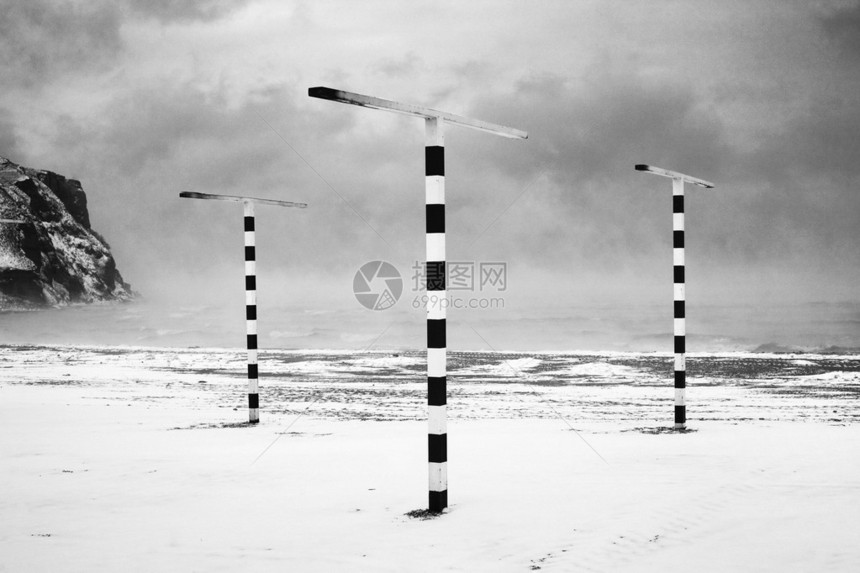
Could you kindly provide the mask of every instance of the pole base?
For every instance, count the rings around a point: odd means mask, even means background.
[[[448,507],[447,490],[443,491],[429,491],[429,511],[431,512],[440,513]]]

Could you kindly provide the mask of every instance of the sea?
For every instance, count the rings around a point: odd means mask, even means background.
[[[672,308],[665,305],[586,305],[567,308],[512,308],[490,311],[448,309],[448,390],[451,419],[556,417],[566,424],[601,424],[611,419],[646,432],[665,427],[674,412]],[[223,409],[224,424],[244,420],[247,398],[244,307],[234,304],[168,304],[142,299],[131,302],[0,313],[0,384],[95,387],[100,391],[121,393],[146,386],[148,397],[183,393]],[[818,421],[830,424],[852,424],[860,421],[860,307],[856,304],[815,304],[775,306],[688,306],[687,383],[691,421]],[[402,306],[376,311],[345,303],[340,307],[264,304],[258,309],[260,393],[265,415],[291,419],[304,415],[345,420],[421,420],[426,418],[425,310]]]
[[[203,302],[177,303],[140,299],[132,302],[79,305],[45,310],[0,312],[0,345],[64,344],[69,345],[244,348],[245,342],[245,308],[240,304]],[[450,351],[585,351],[672,352],[673,320],[671,305],[637,305],[617,304],[489,309],[449,309],[447,345]],[[839,354],[860,354],[860,302],[753,305],[697,305],[687,302],[687,351],[692,352],[805,352]],[[259,346],[268,349],[419,350],[425,347],[425,310],[406,304],[384,310],[367,310],[353,300],[331,305],[270,304],[258,306]]]

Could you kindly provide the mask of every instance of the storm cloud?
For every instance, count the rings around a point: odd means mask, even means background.
[[[124,44],[120,33],[121,11],[111,2],[94,2],[90,3],[63,1],[37,0],[23,2],[3,1],[0,7],[4,17],[0,21],[0,63],[6,87],[44,88],[55,75],[62,76],[104,68],[115,62]]]
[[[504,259],[540,281],[542,301],[564,296],[572,275],[599,297],[610,282],[639,280],[661,286],[664,276],[652,271],[666,261],[671,213],[669,182],[632,171],[635,163],[650,163],[715,181],[716,190],[688,189],[690,270],[727,296],[761,278],[790,298],[845,298],[858,276],[860,112],[855,104],[858,85],[858,3],[829,7],[774,1],[729,4],[658,2],[643,6],[620,2],[519,4],[415,2],[395,9],[373,1],[351,9],[334,2],[202,1],[198,2],[32,3],[11,5],[2,24],[3,70],[11,86],[0,98],[0,155],[83,180],[95,225],[110,239],[126,278],[145,290],[180,279],[209,281],[233,262],[235,212],[177,200],[181,189],[306,201],[312,206],[303,213],[262,212],[261,226],[281,251],[266,263],[272,271],[347,284],[358,265],[378,257],[406,267],[423,256],[423,126],[421,120],[307,98],[307,87],[323,85],[429,106],[529,131],[528,141],[511,141],[451,126],[446,135],[448,251],[453,260]]]

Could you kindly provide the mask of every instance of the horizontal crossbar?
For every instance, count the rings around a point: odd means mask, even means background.
[[[17,223],[22,224],[28,222],[23,220],[4,219],[0,219],[0,223],[11,223],[13,224]]]
[[[195,192],[182,192],[178,195],[182,198],[188,198],[214,200],[220,200],[238,202],[250,202],[254,203],[287,207],[306,208],[308,204],[257,198],[239,196],[211,194]]]
[[[706,188],[715,188],[714,184],[707,181],[689,176],[681,173],[660,168],[644,164],[635,164],[635,170],[648,172],[674,179],[682,180]]]
[[[334,101],[375,109],[385,110],[420,117],[427,119],[438,118],[450,123],[479,130],[509,138],[524,139],[528,138],[527,132],[504,126],[486,122],[411,104],[407,104],[325,87],[312,87],[307,91],[310,97]]]

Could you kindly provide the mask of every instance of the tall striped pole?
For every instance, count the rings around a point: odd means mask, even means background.
[[[247,365],[249,422],[253,424],[259,422],[259,398],[257,352],[258,345],[257,340],[256,256],[255,249],[255,216],[253,202],[243,200],[244,214],[245,275],[246,309]]]
[[[243,203],[244,219],[245,281],[245,299],[247,362],[248,392],[249,424],[259,423],[259,406],[257,313],[256,260],[255,213],[254,203],[288,207],[306,208],[307,204],[228,195],[219,195],[191,192],[182,192],[179,197],[188,198],[231,201]]]
[[[527,139],[526,132],[416,105],[402,103],[324,87],[313,87],[308,90],[309,96],[332,101],[425,118],[426,257],[425,270],[427,301],[428,456],[429,470],[429,511],[440,513],[448,507],[447,455],[446,324],[447,293],[446,286],[445,207],[444,123],[449,123],[511,138]]]
[[[445,210],[444,145],[444,124],[441,118],[429,118],[425,120],[426,126],[425,168],[426,174],[426,288],[428,297],[427,310],[427,351],[428,417],[429,511],[440,512],[447,507],[447,451],[446,324],[447,295],[446,284]]]
[[[686,387],[685,342],[686,331],[685,326],[685,264],[684,241],[684,179],[673,179],[673,284],[674,318],[673,330],[674,346],[675,425],[675,429],[684,429],[686,424],[685,391]]]
[[[685,311],[686,295],[685,291],[684,192],[684,183],[689,182],[705,188],[714,188],[712,183],[680,173],[638,163],[634,168],[639,171],[644,171],[671,178],[673,185],[673,291],[674,317],[673,331],[674,349],[674,386],[675,390],[674,413],[674,429],[682,430],[686,428],[686,365],[685,361],[686,347],[686,315]]]

